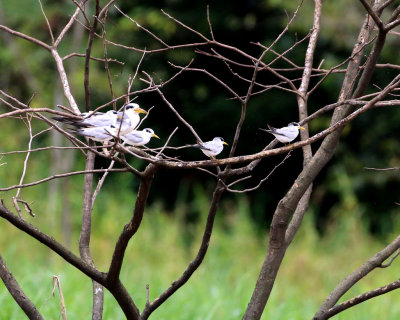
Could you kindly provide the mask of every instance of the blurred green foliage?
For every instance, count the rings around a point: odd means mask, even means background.
[[[225,203],[219,212],[208,252],[203,263],[187,284],[153,314],[154,319],[190,319],[239,319],[247,305],[267,248],[266,237],[254,237],[255,227],[248,217],[249,203],[242,198],[238,203]],[[360,222],[360,213],[354,213],[330,224],[328,232],[322,237],[315,232],[312,209],[306,216],[302,228],[287,253],[266,311],[261,319],[310,319],[330,291],[349,273],[358,267],[386,244],[371,237]],[[146,284],[150,284],[150,299],[154,299],[180,275],[194,257],[200,244],[202,229],[207,215],[202,215],[197,223],[187,224],[181,210],[172,215],[166,215],[162,205],[158,203],[146,210],[142,226],[127,249],[121,277],[139,308],[143,309],[146,299]],[[91,281],[54,254],[49,255],[48,250],[28,236],[21,234],[12,226],[4,224],[0,244],[3,257],[28,296],[32,298],[45,318],[55,319],[60,316],[59,292],[52,296],[52,275],[60,276],[68,317],[72,319],[90,318],[92,301],[88,294],[91,290]],[[95,263],[102,270],[107,270],[117,233],[127,214],[122,209],[106,215],[94,214],[94,230],[91,249]],[[400,292],[395,291],[361,304],[336,317],[338,319],[399,319],[400,307],[396,302],[400,297]],[[386,284],[398,278],[397,270],[399,261],[395,260],[390,268],[378,269],[357,284],[343,299],[348,299],[358,294]],[[0,319],[19,319],[25,316],[0,283]],[[104,319],[122,319],[123,315],[112,296],[106,290],[104,312]],[[186,234],[182,230],[192,235],[192,240],[188,243]],[[72,250],[77,252],[77,243]],[[50,230],[55,238],[60,238]],[[223,216],[222,211],[230,213]]]

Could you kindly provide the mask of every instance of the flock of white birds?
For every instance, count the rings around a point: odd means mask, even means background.
[[[113,139],[121,139],[125,144],[137,147],[146,145],[150,141],[152,137],[159,138],[150,127],[142,130],[137,129],[140,124],[140,113],[147,114],[147,112],[135,103],[128,103],[122,109],[122,111],[117,111],[111,110],[104,113],[100,112],[92,112],[82,113],[80,118],[74,116],[54,117],[53,119],[72,126],[69,131],[74,134],[84,136],[94,141],[106,143]],[[269,129],[260,129],[274,135],[279,142],[288,143],[294,140],[298,135],[300,130],[305,129],[295,122],[291,122],[287,127],[279,128],[274,128],[268,125]],[[193,145],[191,146],[199,148],[205,155],[213,159],[222,152],[224,145],[229,145],[220,137],[215,137],[213,140]]]

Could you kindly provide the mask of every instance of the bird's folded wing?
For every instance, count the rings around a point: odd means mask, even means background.
[[[125,138],[130,140],[131,141],[136,142],[140,142],[142,141],[142,137],[139,133],[135,132],[131,132],[130,134],[124,136]]]
[[[279,129],[274,129],[273,132],[274,134],[285,137],[288,135],[283,131]]]
[[[197,147],[204,150],[212,151],[211,147],[203,144],[203,145],[200,144],[195,146]]]

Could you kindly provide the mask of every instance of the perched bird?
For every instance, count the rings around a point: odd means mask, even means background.
[[[113,139],[113,136],[117,136],[118,134],[118,130],[115,126],[111,125],[110,126],[94,127],[80,128],[70,129],[69,131],[74,134],[81,135],[89,138],[95,141],[104,142],[102,143],[107,142],[112,139]]]
[[[99,112],[87,112],[80,114],[84,119],[79,119],[75,116],[53,117],[54,120],[58,121],[78,127],[104,127],[112,125],[120,129],[120,134],[126,134],[137,128],[140,121],[139,113],[148,113],[144,109],[140,108],[138,104],[134,103],[130,103],[125,106],[123,111],[118,112],[113,110],[110,110],[105,113]]]
[[[129,126],[130,130],[121,130],[121,133],[125,134],[130,132],[130,131],[134,130],[138,127],[140,120],[140,118],[139,113],[143,113],[148,114],[146,113],[148,112],[141,108],[138,104],[134,103],[130,103],[124,106],[123,111],[118,112],[117,116],[120,122],[121,121],[129,120]]]
[[[134,146],[142,146],[148,143],[152,137],[154,137],[160,139],[154,132],[151,128],[146,128],[142,130],[134,130],[131,132],[127,134],[123,135],[121,135],[121,139],[127,144]]]
[[[278,141],[282,142],[283,143],[288,143],[292,141],[298,136],[299,132],[299,130],[304,130],[306,129],[302,127],[296,122],[291,122],[285,127],[279,128],[275,128],[268,125],[269,130],[260,128],[258,129],[265,131],[274,135]]]
[[[81,115],[84,119],[79,119],[73,116],[69,117],[68,116],[60,117],[53,117],[53,119],[64,123],[73,125],[79,127],[86,127],[95,126],[100,127],[112,125],[116,125],[118,118],[118,111],[110,110],[105,113],[99,112],[93,113],[92,111],[83,113]]]
[[[224,140],[222,137],[215,137],[213,140],[206,142],[193,145],[193,147],[200,148],[203,153],[209,157],[215,159],[215,156],[222,152],[223,149],[223,145],[228,145]]]
[[[118,112],[113,110],[110,110],[105,113],[100,113],[86,112],[81,114],[84,118],[80,123],[80,124],[88,126],[99,126],[97,127],[104,126],[115,125],[118,119]]]

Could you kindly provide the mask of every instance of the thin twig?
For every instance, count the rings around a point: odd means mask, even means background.
[[[376,168],[368,167],[364,167],[365,170],[381,171],[387,171],[400,170],[400,167],[383,168]]]
[[[238,190],[232,189],[229,187],[243,180],[241,179],[237,180],[231,183],[227,186],[226,190],[233,193],[244,193],[248,192],[253,191],[259,188],[262,184],[263,183],[270,178],[270,177],[275,171],[278,168],[291,156],[291,151],[288,152],[288,153],[281,162],[276,165],[269,173],[267,176],[260,180],[258,184],[255,186],[254,187],[241,190]],[[250,177],[246,177],[246,179],[248,178]]]
[[[208,248],[211,236],[218,204],[224,191],[224,183],[219,179],[213,195],[213,196],[208,214],[206,223],[201,244],[196,256],[193,261],[191,261],[186,269],[179,278],[172,283],[161,295],[150,303],[146,305],[141,315],[141,319],[146,320],[151,314],[155,310],[177,291],[181,287],[185,284],[200,265],[204,258]]]
[[[28,115],[27,114],[25,124],[28,130],[29,134],[28,151],[25,158],[22,171],[21,177],[18,185],[22,185],[26,174],[28,161],[31,153],[30,151],[31,149],[33,138],[31,120],[32,116]],[[14,205],[20,217],[21,219],[22,217],[21,211],[18,205],[18,199],[22,188],[18,188],[16,194],[13,198]]]
[[[167,146],[172,137],[178,129],[178,128],[177,126],[169,136],[164,145],[157,154],[156,157],[159,157],[163,152]]]
[[[91,201],[91,211],[92,211],[94,206],[95,200],[96,199],[99,192],[104,183],[104,182],[110,171],[113,167],[115,164],[115,160],[112,160],[106,171],[104,173],[100,180],[99,180],[95,190],[93,193]],[[117,153],[115,156],[116,156],[119,154]]]
[[[378,267],[382,268],[386,268],[390,266],[391,266],[391,265],[395,259],[399,256],[400,252],[400,248],[399,250],[397,250],[396,254],[392,257],[388,263],[384,264],[383,263]]]
[[[16,36],[31,42],[35,44],[40,46],[48,51],[51,51],[51,46],[35,38],[9,28],[3,25],[0,25],[0,30],[3,30],[11,34],[12,35]]]
[[[329,309],[322,319],[326,319],[330,318],[335,315],[356,305],[373,298],[387,293],[400,288],[400,280],[396,280],[396,281],[379,288],[366,292],[348,300],[341,303]]]
[[[84,171],[67,172],[69,173],[59,174],[53,175],[37,181],[25,184],[14,185],[9,187],[4,188],[0,188],[0,191],[7,191],[19,188],[24,188],[36,185],[55,179],[69,177],[74,175],[78,175],[90,173],[103,173],[108,171],[113,172],[124,172],[129,171],[128,168],[118,168],[116,169],[96,169],[88,171],[82,170]]]
[[[160,43],[167,48],[169,48],[169,45],[167,44],[161,39],[155,35],[150,31],[149,30],[142,26],[136,21],[130,17],[122,11],[115,5],[114,6],[121,14],[127,18],[132,22],[139,28],[143,30],[147,33],[149,34],[156,40]]]
[[[382,30],[384,29],[384,25],[380,18],[379,17],[367,2],[366,0],[360,0],[360,1],[374,21],[380,30]]]
[[[164,94],[163,94],[159,88],[156,89],[156,90],[163,100],[172,111],[177,117],[185,126],[189,128],[189,129],[195,137],[196,137],[197,141],[202,142],[201,138],[200,137],[194,129],[178,112],[173,106],[167,99]]]
[[[55,42],[53,38],[53,45],[56,49],[60,43],[73,24],[80,11],[80,7],[78,7],[66,25],[60,33]],[[85,2],[87,1],[82,1],[82,3]]]
[[[99,58],[91,56],[90,55],[90,59],[94,61],[105,63],[105,62],[110,63],[116,63],[123,66],[125,65],[125,63],[116,59],[106,58],[108,59]],[[86,56],[86,54],[75,53],[71,53],[69,54],[68,54],[62,58],[63,61],[67,60],[73,57],[80,57],[85,58]]]
[[[51,38],[53,46],[55,42],[54,40],[54,37],[51,26],[43,8],[41,0],[38,0],[43,17],[44,16],[48,30]]]
[[[208,24],[211,37],[214,42],[215,40],[215,39],[213,31],[211,22],[210,17],[210,9],[208,3],[207,5],[207,20]]]
[[[63,320],[67,320],[67,316],[65,302],[61,286],[60,276],[53,275],[53,286],[52,293],[53,297],[57,286],[58,292],[59,290],[61,309],[61,315],[63,319]]]

